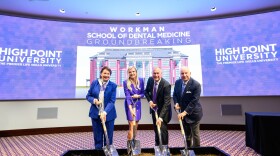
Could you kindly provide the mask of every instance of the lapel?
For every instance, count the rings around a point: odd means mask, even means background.
[[[111,86],[111,82],[109,81],[105,89],[104,94],[105,95],[107,91],[108,91]]]
[[[182,91],[182,85],[183,81],[182,79],[179,83],[179,92],[181,95]]]
[[[135,85],[131,83],[131,87],[130,85],[131,89],[131,91],[132,95],[137,94],[137,91],[136,93],[137,89],[136,90],[137,86],[133,86]],[[140,84],[140,80],[138,78],[138,80]]]
[[[150,82],[151,83],[150,86],[152,86],[151,89],[152,97],[153,95],[154,83],[154,79],[152,78]]]
[[[96,82],[95,80],[95,85],[93,90],[93,94],[96,95],[96,98],[99,98],[99,94],[100,90],[101,86],[100,88],[99,80],[97,80]]]

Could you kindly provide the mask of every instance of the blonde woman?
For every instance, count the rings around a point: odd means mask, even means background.
[[[123,82],[123,86],[125,95],[126,96],[124,104],[125,108],[126,115],[129,125],[129,129],[127,137],[128,140],[132,140],[133,136],[133,118],[135,115],[136,125],[136,131],[137,129],[139,120],[141,119],[141,98],[145,97],[144,96],[144,82],[143,78],[139,78],[137,74],[137,70],[136,67],[132,66],[130,66],[127,71],[128,75],[128,79]],[[135,104],[136,109],[135,113],[133,110],[133,106]]]

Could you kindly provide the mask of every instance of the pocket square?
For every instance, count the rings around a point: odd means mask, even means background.
[[[186,93],[191,93],[191,91],[187,91]]]

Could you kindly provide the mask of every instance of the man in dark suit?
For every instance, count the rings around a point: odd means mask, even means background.
[[[153,76],[149,78],[146,87],[145,91],[145,95],[149,103],[150,107],[150,112],[152,115],[154,129],[155,135],[155,145],[158,146],[159,144],[159,138],[157,130],[157,125],[159,125],[161,130],[162,138],[162,144],[168,146],[168,129],[167,125],[169,122],[171,118],[171,86],[169,82],[162,78],[162,73],[161,69],[157,67],[153,69]],[[157,110],[158,116],[158,120],[156,120],[155,114],[155,110]]]
[[[201,87],[200,83],[195,80],[191,77],[191,73],[189,68],[187,67],[182,67],[181,70],[181,79],[178,79],[175,83],[174,91],[173,93],[173,97],[175,108],[175,109],[180,110],[182,111],[178,115],[178,119],[182,119],[184,127],[187,140],[187,143],[189,147],[199,147],[200,145],[200,137],[199,133],[200,127],[200,121],[203,115],[202,109],[201,105],[199,101],[201,92]]]

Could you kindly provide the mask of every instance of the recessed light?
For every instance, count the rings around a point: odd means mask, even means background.
[[[212,7],[211,10],[212,11],[216,11],[217,8],[216,7]]]
[[[63,13],[67,12],[63,9],[58,10],[62,13]]]
[[[139,16],[142,15],[138,12],[137,11],[135,15],[137,16]]]

